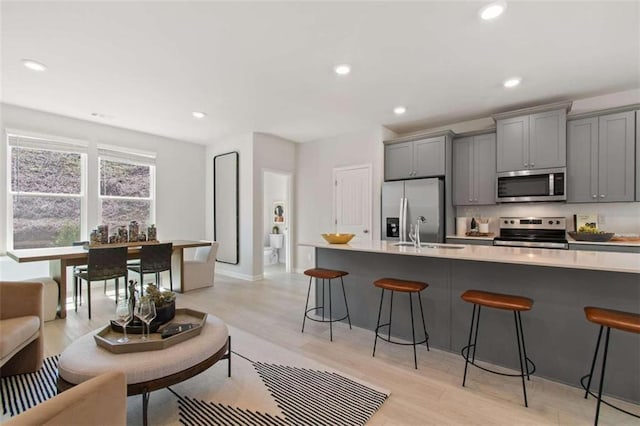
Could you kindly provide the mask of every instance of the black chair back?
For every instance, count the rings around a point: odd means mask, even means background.
[[[88,281],[111,279],[121,277],[126,277],[128,273],[127,266],[127,257],[128,247],[116,247],[112,248],[97,248],[89,249],[87,267]]]
[[[145,245],[141,247],[140,258],[140,267],[142,273],[154,273],[166,271],[171,269],[172,243],[164,243],[162,244],[157,244]]]

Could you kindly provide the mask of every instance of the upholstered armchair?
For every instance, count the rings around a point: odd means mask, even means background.
[[[112,371],[93,378],[59,394],[58,395],[3,423],[4,426],[59,425],[72,425],[76,424],[97,425],[101,424],[118,425],[126,425],[126,414],[127,392],[126,375],[120,371]]]
[[[219,245],[219,242],[212,242],[211,246],[199,247],[196,248],[195,257],[193,260],[185,260],[183,264],[183,288],[185,292],[196,289],[206,287],[210,287],[214,285],[214,278],[216,257]]]
[[[36,371],[41,368],[43,362],[44,340],[44,306],[43,302],[44,284],[40,282],[0,282],[0,375],[8,376]]]

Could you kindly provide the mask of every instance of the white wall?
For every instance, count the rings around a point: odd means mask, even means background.
[[[263,249],[264,245],[263,236],[271,227],[264,229],[264,215],[263,209],[264,197],[263,191],[264,185],[264,171],[278,172],[282,174],[289,174],[291,177],[290,182],[296,182],[296,151],[299,144],[273,135],[261,133],[253,133],[254,162],[253,174],[254,188],[254,223],[262,229],[256,229],[254,233],[253,246],[253,273],[257,276],[262,277],[263,269]],[[291,198],[285,197],[289,210],[287,229],[290,241],[294,241],[298,225],[295,219],[295,205],[295,197],[291,193]]]
[[[384,151],[382,141],[394,137],[394,133],[381,126],[377,126],[361,131],[306,143],[299,145],[296,162],[298,175],[296,197],[297,242],[312,242],[321,240],[320,234],[334,231],[335,225],[331,222],[333,206],[333,168],[367,164],[372,164],[372,193],[373,207],[372,222],[373,226],[372,235],[373,240],[380,240],[380,209],[381,187],[383,180],[383,163]],[[313,248],[305,247],[296,247],[296,270],[303,270],[314,266],[315,261]]]
[[[7,128],[81,140],[89,142],[88,168],[89,172],[89,184],[97,189],[97,144],[100,143],[156,152],[156,223],[158,230],[158,237],[162,239],[192,239],[197,240],[205,238],[205,203],[202,195],[204,191],[205,166],[202,159],[205,152],[204,146],[87,121],[80,120],[40,111],[5,104],[1,104],[1,129]],[[0,161],[2,165],[0,176],[0,254],[6,249],[6,198],[7,184],[5,167],[7,163],[6,139],[3,131],[3,139],[0,145]],[[88,229],[96,228],[99,209],[96,189],[88,201]],[[16,280],[18,272],[12,271],[11,278]]]
[[[233,136],[215,142],[206,150],[206,225],[208,238],[213,238],[213,159],[215,155],[235,151],[239,152],[239,211],[240,228],[239,232],[240,248],[238,265],[219,263],[217,267],[218,272],[242,279],[255,281],[262,278],[263,266],[263,175],[264,170],[277,171],[294,174],[295,166],[295,143],[275,136],[258,133],[247,133]]]
[[[208,239],[214,239],[213,217],[214,213],[213,204],[213,158],[218,155],[236,151],[240,154],[238,160],[239,166],[239,244],[240,248],[238,265],[218,263],[215,271],[243,279],[253,279],[252,264],[253,260],[252,243],[254,230],[253,215],[253,146],[251,133],[244,133],[217,141],[206,149],[206,183],[205,187],[206,221],[206,234]]]

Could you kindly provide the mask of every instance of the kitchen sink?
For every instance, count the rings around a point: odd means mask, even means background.
[[[450,244],[430,243],[423,243],[422,245],[421,243],[421,248],[432,248],[453,249],[462,249],[466,247],[463,245]]]
[[[462,245],[451,244],[429,243],[421,243],[420,248],[432,248],[455,249],[462,249],[466,246]],[[414,247],[414,243],[410,242],[400,242],[392,244],[395,246],[404,247]]]

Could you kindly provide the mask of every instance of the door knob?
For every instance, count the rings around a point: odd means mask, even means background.
[[[530,165],[531,167],[535,167],[535,163],[532,162]]]
[[[367,234],[369,232],[366,228],[364,231],[363,229],[363,233]]]
[[[527,161],[526,163],[525,161],[524,166],[527,167],[528,165]]]
[[[600,194],[600,198],[605,198],[605,194]]]
[[[593,194],[592,196],[594,199],[597,198],[597,194]]]

